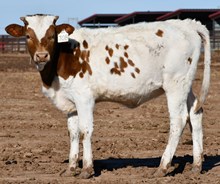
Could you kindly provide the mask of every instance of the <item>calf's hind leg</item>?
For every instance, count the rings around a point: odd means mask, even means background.
[[[193,171],[199,173],[200,173],[202,169],[203,151],[203,140],[202,121],[203,111],[202,107],[198,112],[195,112],[196,104],[197,104],[197,100],[192,91],[193,90],[191,90],[188,97],[187,102],[188,109],[190,117],[190,122],[192,134],[193,146]]]
[[[167,173],[168,168],[172,160],[173,156],[174,155],[181,136],[181,135],[186,124],[186,121],[188,116],[186,100],[187,100],[187,94],[184,94],[184,92],[180,90],[182,88],[176,88],[176,90],[168,91],[166,91],[168,106],[170,117],[170,132],[167,146],[162,156],[159,168],[157,170],[154,175],[157,176],[165,176]]]

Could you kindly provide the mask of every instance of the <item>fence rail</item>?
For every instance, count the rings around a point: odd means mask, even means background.
[[[12,37],[8,35],[0,35],[0,53],[27,53],[26,41],[25,37],[17,38]],[[210,36],[211,46],[213,50],[220,50],[220,30],[216,31],[210,31]]]
[[[26,41],[25,37],[16,38],[6,35],[0,35],[0,53],[27,53]]]
[[[212,49],[216,50],[220,50],[220,30],[215,30],[217,31],[210,31],[210,37],[211,45]]]

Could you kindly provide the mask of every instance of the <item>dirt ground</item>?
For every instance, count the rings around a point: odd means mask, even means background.
[[[61,177],[59,173],[68,166],[69,140],[66,122],[66,117],[51,104],[49,100],[45,98],[41,92],[41,83],[39,75],[31,63],[27,55],[9,55],[5,54],[0,56],[0,183],[6,184],[13,183],[31,183],[35,184],[42,183],[53,184],[60,183],[64,184],[69,183],[115,183],[122,184],[127,183],[131,184],[142,183],[161,184],[165,183],[174,184],[179,183],[187,184],[189,183],[220,184],[220,54],[215,54],[212,65],[211,84],[209,95],[204,106],[204,118],[203,122],[204,132],[204,157],[203,170],[201,175],[195,175],[190,171],[192,163],[192,143],[190,130],[188,124],[185,128],[171,167],[170,173],[167,177],[155,178],[151,174],[155,171],[159,164],[161,156],[166,146],[169,132],[169,120],[165,95],[146,103],[135,109],[129,109],[116,103],[100,103],[96,105],[95,112],[94,132],[92,141],[93,147],[95,176],[87,180],[83,180],[72,177]],[[199,90],[201,84],[203,68],[200,62],[197,76],[194,83],[195,92]]]

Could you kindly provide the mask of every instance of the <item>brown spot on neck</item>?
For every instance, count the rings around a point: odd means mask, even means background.
[[[61,52],[60,55],[58,63],[57,71],[58,75],[65,79],[66,79],[70,76],[76,77],[76,76],[79,72],[79,76],[82,78],[83,78],[85,73],[88,72],[90,76],[91,74],[92,76],[92,71],[90,66],[89,63],[89,51],[82,50],[82,52],[79,47],[77,47],[70,53]]]
[[[163,31],[159,29],[156,33],[157,36],[162,37],[163,37],[163,33],[165,33]]]

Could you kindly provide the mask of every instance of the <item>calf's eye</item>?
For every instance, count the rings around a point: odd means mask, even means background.
[[[48,37],[49,40],[53,40],[54,38],[54,36],[52,36]]]

